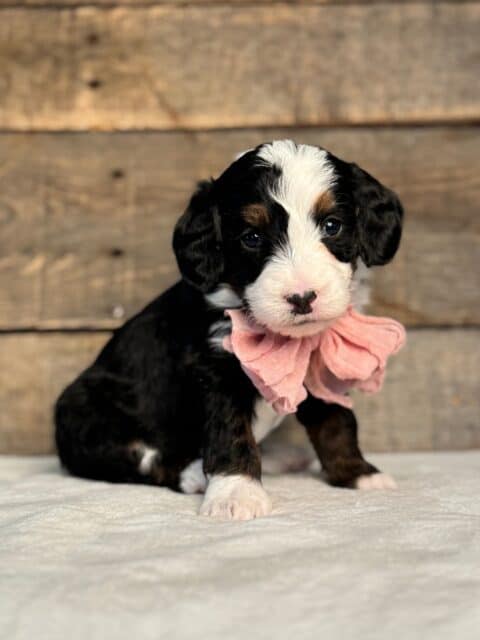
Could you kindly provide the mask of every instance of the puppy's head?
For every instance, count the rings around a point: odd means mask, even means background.
[[[351,302],[353,275],[359,260],[369,267],[387,263],[396,253],[401,237],[402,208],[397,196],[356,165],[344,162],[321,148],[297,144],[287,140],[264,144],[240,156],[218,179],[200,184],[186,211],[177,224],[174,234],[174,248],[181,273],[187,281],[205,293],[211,304],[227,308],[244,305],[258,323],[284,335],[299,336],[314,334],[344,313]]]

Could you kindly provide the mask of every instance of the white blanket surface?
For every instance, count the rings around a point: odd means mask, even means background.
[[[217,522],[196,515],[202,496],[186,496],[161,488],[93,482],[65,476],[54,457],[38,458],[0,457],[0,639],[5,640],[149,640],[201,638],[206,640],[303,639],[444,639],[467,640],[480,638],[480,452],[373,455],[371,461],[395,476],[400,487],[397,491],[362,492],[329,488],[311,473],[265,477],[264,483],[273,498],[274,513],[269,517],[247,522]]]

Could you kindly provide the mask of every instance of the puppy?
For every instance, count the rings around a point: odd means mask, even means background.
[[[68,386],[57,401],[55,413],[57,449],[62,463],[73,475],[115,482],[140,482],[166,486],[186,493],[205,492],[200,514],[226,519],[250,519],[270,513],[271,502],[261,483],[261,459],[258,443],[282,420],[258,393],[234,356],[222,347],[231,326],[224,309],[243,308],[258,323],[278,333],[296,337],[316,334],[345,312],[352,300],[360,272],[366,267],[383,265],[393,258],[400,243],[403,210],[397,196],[356,165],[343,161],[321,148],[284,141],[266,143],[241,155],[216,179],[200,184],[174,231],[173,246],[182,278],[115,333],[92,365]],[[358,445],[356,418],[351,410],[309,396],[299,406],[296,417],[305,428],[330,484],[353,488],[390,488],[394,481],[365,460]]]

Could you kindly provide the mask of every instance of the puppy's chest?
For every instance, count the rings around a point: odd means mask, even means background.
[[[260,397],[256,400],[254,416],[252,422],[252,431],[256,442],[259,443],[273,430],[280,424],[284,416],[278,415],[274,410],[270,404]]]
[[[231,333],[231,329],[232,327],[230,319],[226,318],[222,318],[211,325],[209,329],[208,336],[208,342],[212,348],[218,351],[224,351],[223,342],[224,338]]]

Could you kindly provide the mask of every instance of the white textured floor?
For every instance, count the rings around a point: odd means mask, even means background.
[[[185,496],[154,487],[115,485],[78,480],[62,474],[54,458],[0,458],[0,639],[158,640],[263,638],[269,639],[444,639],[467,640],[480,638],[480,452],[461,453],[376,455],[371,461],[395,476],[400,486],[396,492],[363,493],[327,487],[311,474],[269,477],[264,481],[274,500],[273,516],[245,523],[218,523],[196,516],[200,496]]]

